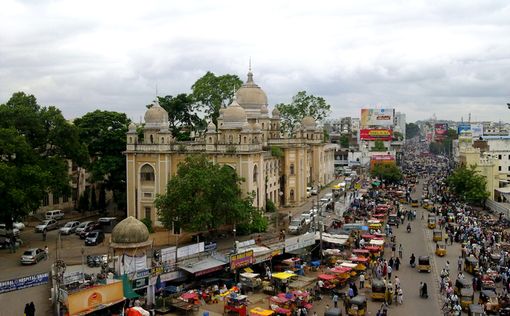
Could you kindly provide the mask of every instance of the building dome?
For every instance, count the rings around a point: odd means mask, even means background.
[[[139,244],[147,242],[149,238],[149,232],[146,226],[140,221],[132,216],[129,216],[116,225],[113,230],[111,236],[111,242],[119,244]]]
[[[128,130],[128,132],[132,133],[136,133],[136,129],[137,127],[135,123],[133,122],[132,121],[129,125]]]
[[[224,110],[223,114],[223,118],[224,128],[242,128],[244,124],[247,120],[247,116],[245,111],[239,104],[235,98],[234,98],[233,102]]]
[[[302,119],[301,124],[302,126],[307,129],[315,129],[316,126],[316,122],[314,118],[310,116],[306,116]]]
[[[272,112],[272,117],[275,118],[279,118],[280,116],[280,111],[275,107]]]
[[[251,110],[260,111],[261,107],[268,104],[267,94],[253,81],[253,74],[250,70],[248,73],[248,78],[245,84],[244,84],[237,90],[236,94],[237,100],[240,106],[247,110]]]
[[[145,121],[145,127],[148,128],[160,128],[168,125],[168,114],[166,110],[160,106],[158,101],[156,101],[145,113],[144,119]]]
[[[216,129],[216,128],[215,124],[211,121],[210,121],[207,127],[207,131],[212,131],[213,133]]]

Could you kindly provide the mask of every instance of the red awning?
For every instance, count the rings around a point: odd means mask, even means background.
[[[328,281],[337,278],[333,275],[327,274],[320,274],[318,277],[323,280],[324,280]]]

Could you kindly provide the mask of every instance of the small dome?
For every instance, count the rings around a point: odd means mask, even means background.
[[[247,120],[246,112],[245,111],[234,98],[234,99],[231,105],[227,107],[223,113],[223,122],[225,128],[241,128]]]
[[[254,83],[253,78],[253,74],[250,70],[248,73],[248,78],[245,84],[242,85],[240,89],[237,90],[236,95],[239,104],[245,109],[260,110],[262,106],[268,104],[267,95],[258,85]]]
[[[306,116],[302,119],[301,124],[304,128],[308,129],[312,128],[313,130],[316,126],[316,122],[314,118],[310,116]]]
[[[268,109],[266,105],[263,105],[261,108],[261,114],[268,114]]]
[[[168,125],[168,114],[166,110],[160,106],[158,101],[156,101],[146,112],[144,117],[145,123],[147,128],[152,128],[156,127],[159,128],[163,126]]]
[[[130,216],[123,220],[115,226],[112,232],[111,237],[112,242],[120,244],[131,244],[142,243],[146,242],[149,238],[149,232],[146,226],[140,221],[132,216]]]
[[[132,133],[135,132],[136,132],[137,125],[133,122],[132,122],[129,124],[128,131]]]
[[[272,112],[272,117],[275,118],[279,118],[280,116],[280,111],[275,107]]]
[[[216,127],[216,125],[211,121],[210,121],[207,127],[207,131],[215,131]]]

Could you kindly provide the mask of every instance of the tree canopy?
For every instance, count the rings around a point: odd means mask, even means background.
[[[105,188],[113,191],[114,198],[120,210],[125,208],[126,176],[126,160],[123,152],[126,148],[126,134],[130,121],[124,113],[96,110],[96,111],[87,113],[83,117],[75,119],[74,124],[79,128],[80,138],[87,147],[90,159],[87,169],[91,175],[90,181],[94,183],[99,183],[104,184]]]
[[[349,148],[350,142],[350,137],[347,135],[341,135],[340,138],[340,144],[341,148]]]
[[[78,131],[76,127],[66,121],[61,112],[56,107],[41,107],[33,95],[28,95],[23,92],[18,92],[13,94],[6,104],[0,104],[0,205],[0,221],[10,227],[13,220],[19,220],[31,212],[38,209],[45,194],[51,192],[61,195],[70,193],[68,167],[69,169],[68,159],[80,165],[85,164],[88,159],[86,149],[80,142]]]
[[[486,178],[476,170],[476,166],[460,166],[454,170],[454,172],[447,178],[447,182],[450,188],[464,201],[468,203],[481,204],[491,195],[486,190]]]
[[[406,137],[407,139],[411,139],[415,137],[420,135],[420,129],[418,125],[414,123],[410,123],[406,124]]]
[[[177,218],[179,226],[188,231],[200,231],[216,229],[225,224],[241,224],[253,220],[253,215],[258,212],[252,205],[252,196],[242,198],[240,186],[242,180],[231,167],[218,165],[208,160],[205,155],[190,155],[179,165],[176,175],[171,178],[167,185],[166,193],[157,196],[155,203],[160,219],[166,228],[170,229]]]
[[[402,178],[402,174],[400,170],[395,164],[391,164],[379,163],[380,164],[375,164],[372,169],[371,172],[372,177],[378,177],[378,178],[387,182],[394,183],[400,181]]]
[[[312,116],[315,120],[320,121],[327,117],[330,112],[330,105],[326,102],[324,98],[311,95],[307,95],[306,91],[300,91],[292,98],[292,102],[288,104],[282,103],[276,105],[276,108],[280,111],[281,125],[282,132],[292,133],[305,116]]]
[[[217,126],[217,119],[219,116],[219,111],[221,107],[225,107],[231,103],[234,97],[235,89],[238,89],[243,83],[237,75],[225,74],[226,75],[217,76],[209,70],[205,75],[197,80],[191,87],[193,100],[201,107],[207,115]]]
[[[190,135],[193,130],[195,132],[206,129],[206,122],[198,116],[198,107],[195,103],[191,94],[182,93],[175,96],[168,95],[164,97],[158,97],[160,105],[168,112],[169,124],[170,131],[172,132],[173,137],[180,141],[186,141],[190,140]]]

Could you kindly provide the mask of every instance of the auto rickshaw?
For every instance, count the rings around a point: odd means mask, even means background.
[[[470,256],[465,258],[464,269],[464,271],[474,275],[478,270],[478,261],[474,256]]]
[[[439,241],[442,241],[443,237],[443,234],[441,230],[434,230],[433,233],[433,241],[435,242]]]
[[[376,278],[372,280],[372,292],[371,296],[372,300],[385,300],[386,286],[385,282],[382,280]]]
[[[454,292],[455,294],[459,296],[460,294],[461,289],[467,288],[469,289],[473,289],[473,287],[472,282],[466,279],[457,279],[455,283]]]
[[[434,216],[429,216],[428,219],[428,228],[431,229],[435,229],[436,227],[436,217]]]
[[[431,273],[430,257],[428,256],[420,256],[418,259],[417,271],[421,272],[423,271]]]
[[[445,256],[447,252],[446,248],[446,244],[441,244],[437,243],[436,246],[435,254],[440,257],[441,257]]]
[[[419,201],[415,199],[412,199],[411,202],[411,207],[419,207]]]
[[[473,289],[467,288],[463,288],[460,290],[459,301],[463,311],[467,311],[470,305],[474,303],[474,294]]]
[[[476,304],[473,304],[469,305],[468,315],[471,316],[485,316],[486,314],[482,305]]]
[[[487,313],[493,312],[497,312],[499,308],[499,303],[497,295],[494,291],[490,290],[482,290],[479,297],[478,304],[482,305]]]
[[[340,308],[334,308],[334,307],[329,309],[324,312],[324,316],[342,316],[342,313]]]
[[[367,306],[367,301],[365,296],[363,295],[358,295],[347,301],[347,313],[348,315],[357,316],[363,316],[366,314]]]

